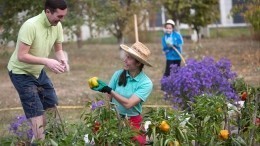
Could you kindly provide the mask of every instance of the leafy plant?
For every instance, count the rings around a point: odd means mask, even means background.
[[[82,115],[84,126],[83,128],[88,138],[88,141],[97,145],[135,145],[135,143],[132,139],[136,134],[140,134],[141,132],[142,131],[137,131],[133,129],[127,119],[123,118],[122,119],[117,111],[117,106],[111,103],[105,103],[107,102],[101,100],[96,102],[92,103],[88,103],[89,106],[91,104],[91,110],[89,110],[85,111]]]
[[[201,145],[208,145],[209,143],[213,143],[213,141],[218,141],[218,137],[219,131],[223,129],[226,126],[222,125],[222,122],[225,121],[225,114],[227,114],[227,108],[226,101],[224,96],[210,96],[203,95],[195,97],[195,102],[190,102],[191,106],[191,111],[192,116],[190,120],[194,127],[196,127],[195,130],[195,137],[196,143],[200,144]],[[225,124],[226,125],[226,121]]]
[[[260,117],[260,112],[259,114],[260,108],[260,97],[259,99],[260,92],[260,88],[251,86],[246,83],[243,78],[238,78],[233,84],[233,85],[236,91],[240,96],[241,100],[245,99],[244,100],[244,103],[240,110],[240,113],[238,117],[237,124],[239,130],[238,132],[245,140],[249,145],[253,145],[256,143],[260,143],[260,134],[256,134],[260,132],[260,127],[257,121]],[[245,95],[242,93],[246,93],[246,97],[242,97]]]
[[[194,102],[190,102],[191,109],[187,111],[180,111],[172,109],[167,109],[159,108],[156,110],[152,109],[145,114],[145,121],[150,121],[151,123],[147,131],[147,135],[153,143],[154,146],[159,146],[172,145],[177,143],[181,145],[191,145],[195,143],[195,145],[246,145],[245,139],[246,135],[241,134],[231,133],[231,128],[238,128],[236,124],[233,125],[233,121],[237,121],[233,117],[229,117],[229,112],[233,110],[227,106],[226,99],[223,95],[219,96],[212,96],[202,95],[194,98]],[[163,122],[167,122],[170,128],[169,131],[163,131],[160,127]]]
[[[150,124],[148,129],[147,130],[146,134],[148,137],[152,142],[154,146],[161,146],[177,144],[185,145],[191,144],[191,139],[193,139],[192,132],[192,131],[194,131],[189,129],[194,129],[193,125],[189,122],[188,121],[190,115],[186,114],[186,113],[171,109],[172,108],[166,109],[162,108],[159,108],[155,109],[151,109],[146,113],[144,115],[144,121],[150,121]],[[165,131],[161,126],[166,122],[168,126],[169,124],[169,130]]]

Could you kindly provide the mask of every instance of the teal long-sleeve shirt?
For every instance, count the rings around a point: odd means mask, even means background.
[[[183,39],[181,35],[181,34],[175,31],[174,31],[170,34],[165,33],[162,38],[162,47],[163,47],[162,49],[165,54],[166,58],[166,60],[181,60],[181,58],[178,54],[171,46],[170,46],[166,44],[170,44],[173,45],[181,54],[182,52]]]

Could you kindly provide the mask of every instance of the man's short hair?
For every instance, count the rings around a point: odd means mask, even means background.
[[[63,10],[67,8],[67,4],[65,0],[46,0],[45,5],[45,12],[47,8],[48,9],[52,12],[50,13],[53,13],[57,10],[55,9],[59,9]]]

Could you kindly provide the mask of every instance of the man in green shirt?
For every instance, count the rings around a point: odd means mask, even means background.
[[[44,11],[40,14],[27,20],[21,27],[19,32],[15,50],[12,55],[7,66],[11,80],[19,95],[26,117],[31,120],[33,133],[35,139],[43,140],[45,138],[44,131],[45,121],[44,110],[55,107],[58,103],[57,97],[52,83],[43,68],[46,67],[56,74],[65,72],[69,67],[68,65],[62,49],[63,35],[63,30],[60,21],[64,18],[67,13],[67,5],[65,0],[46,0]],[[54,48],[57,60],[48,58],[52,48]]]

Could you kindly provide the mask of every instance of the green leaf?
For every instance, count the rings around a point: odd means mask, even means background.
[[[58,146],[58,144],[52,139],[50,139],[51,145],[54,146]]]
[[[209,121],[210,117],[211,116],[206,116],[204,119],[204,124],[205,124]]]
[[[239,136],[236,138],[239,143],[244,146],[246,146],[247,145],[245,141]]]

